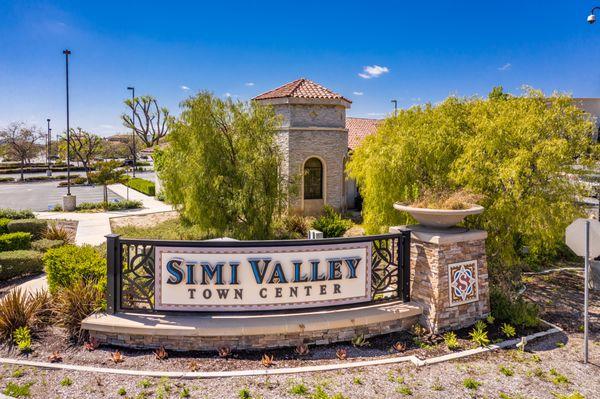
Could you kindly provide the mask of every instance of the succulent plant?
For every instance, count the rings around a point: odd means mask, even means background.
[[[120,363],[124,361],[124,357],[123,356],[119,350],[116,350],[113,354],[112,352],[111,358],[114,363]]]
[[[224,358],[230,357],[232,352],[229,346],[224,346],[218,348],[218,353],[219,357]]]
[[[364,336],[364,334],[362,334],[355,336],[351,341],[352,345],[355,347],[360,347],[367,346],[370,344],[369,343]]]
[[[200,370],[200,363],[197,361],[193,360],[189,362],[188,367],[190,371],[195,372]]]
[[[271,367],[273,364],[274,359],[274,355],[263,354],[262,358],[261,359],[261,364],[265,367]]]
[[[62,357],[58,351],[53,351],[51,355],[48,358],[48,360],[52,363],[62,362]]]
[[[165,346],[160,346],[159,348],[154,351],[155,357],[158,360],[164,360],[168,358],[168,353],[164,347]]]
[[[301,344],[295,347],[295,353],[299,355],[300,356],[305,356],[309,354],[309,349],[308,345],[304,344]]]
[[[343,348],[340,348],[336,350],[336,357],[341,360],[346,360],[347,358],[347,350]]]
[[[90,340],[84,343],[84,349],[88,351],[93,351],[99,347],[99,343],[96,338],[92,337]]]
[[[398,352],[404,352],[406,349],[406,344],[400,341],[398,341],[393,344],[393,349],[397,351]]]

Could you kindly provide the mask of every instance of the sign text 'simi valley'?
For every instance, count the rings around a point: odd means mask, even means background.
[[[156,309],[221,310],[232,310],[324,306],[330,304],[352,303],[370,300],[370,243],[354,244],[340,244],[325,247],[233,248],[174,248],[160,247],[156,249],[156,258],[160,266],[156,282]]]

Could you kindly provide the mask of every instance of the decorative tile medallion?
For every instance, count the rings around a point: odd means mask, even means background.
[[[478,287],[477,264],[476,260],[455,263],[448,265],[449,290],[450,302],[450,306],[458,306],[456,305],[472,302],[478,300]]]

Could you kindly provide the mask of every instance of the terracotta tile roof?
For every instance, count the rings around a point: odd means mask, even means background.
[[[302,78],[283,85],[277,88],[261,94],[253,98],[255,100],[259,100],[281,98],[291,97],[298,98],[333,99],[341,99],[351,103],[351,101],[336,93],[310,80]]]
[[[360,118],[346,117],[346,127],[348,130],[348,146],[351,150],[356,148],[364,139],[366,137],[376,132],[378,127],[384,120],[376,119]]]

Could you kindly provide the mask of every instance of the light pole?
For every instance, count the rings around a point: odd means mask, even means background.
[[[133,87],[127,87],[127,90],[130,90],[132,93],[132,141],[133,139],[132,145],[133,151],[133,178],[137,177],[135,176],[136,171],[136,148],[135,127],[135,88]]]
[[[394,116],[397,116],[397,100],[394,99],[390,101],[394,104]]]
[[[63,211],[74,211],[76,206],[76,198],[71,195],[70,165],[70,141],[69,98],[69,56],[72,52],[66,48],[63,52],[65,56],[66,65],[65,63],[66,71],[66,121],[67,153],[67,195],[63,197]]]
[[[47,139],[46,158],[47,168],[46,175],[48,176],[52,176],[52,172],[50,166],[51,146],[51,135],[50,120],[48,117],[47,122]]]
[[[594,24],[596,21],[595,11],[600,10],[600,7],[596,6],[591,9],[590,13],[587,18],[587,22],[590,24]]]

